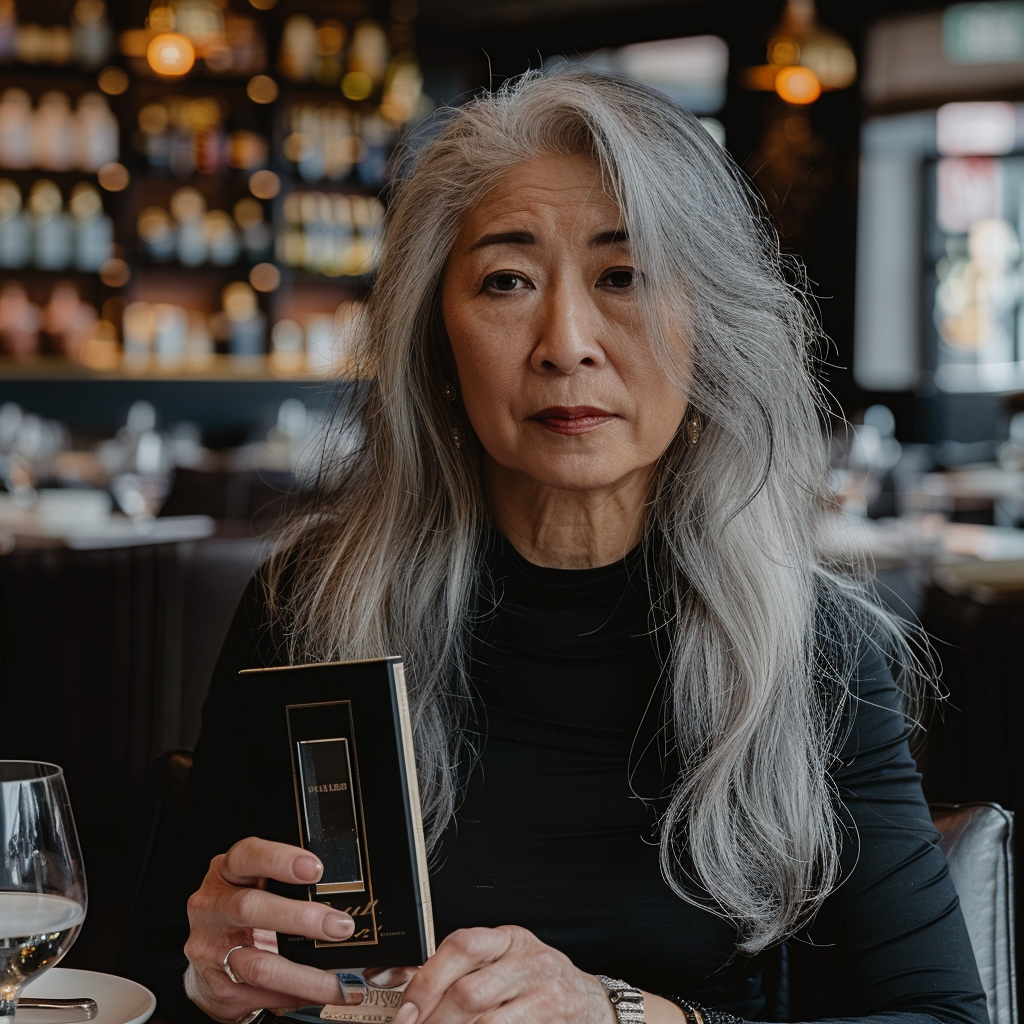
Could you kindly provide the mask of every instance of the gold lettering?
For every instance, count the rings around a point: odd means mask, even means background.
[[[371,913],[379,901],[375,898],[364,906],[358,906],[345,908],[344,912],[352,916],[363,916]]]
[[[322,793],[343,792],[348,790],[348,785],[346,782],[336,783],[312,784],[307,787],[307,793],[311,794],[318,793]]]

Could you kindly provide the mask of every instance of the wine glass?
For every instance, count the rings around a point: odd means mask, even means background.
[[[85,879],[80,850],[61,767],[50,764],[27,761],[0,761],[0,992],[0,1020],[13,1019],[20,990],[29,979],[57,963],[72,945],[84,919],[87,903]]]

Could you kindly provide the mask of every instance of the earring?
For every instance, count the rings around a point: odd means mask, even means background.
[[[462,448],[462,434],[459,426],[455,424],[452,428],[452,437],[454,446],[457,450]]]
[[[700,440],[702,432],[702,425],[699,413],[691,407],[684,424],[684,431],[688,448],[692,449],[696,447]]]
[[[454,401],[457,394],[457,390],[454,381],[444,381],[442,389],[444,397],[450,402]]]

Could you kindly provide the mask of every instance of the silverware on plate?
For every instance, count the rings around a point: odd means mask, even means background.
[[[87,997],[79,998],[50,998],[23,996],[17,1001],[17,1014],[27,1011],[45,1011],[61,1013],[70,1022],[89,1021],[95,1018],[98,1012],[98,1006],[95,1000]]]

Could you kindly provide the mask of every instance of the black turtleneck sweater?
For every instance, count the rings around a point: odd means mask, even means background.
[[[639,548],[617,564],[585,571],[534,567],[498,537],[488,558],[494,593],[481,602],[473,659],[479,758],[466,779],[464,800],[443,838],[430,878],[437,938],[463,926],[521,925],[566,954],[582,970],[621,978],[650,991],[680,995],[754,1019],[769,1013],[761,973],[775,955],[738,956],[734,926],[676,896],[661,876],[656,821],[677,764],[666,736],[660,638]],[[878,1024],[984,1023],[987,1017],[970,945],[909,752],[897,689],[884,662],[869,654],[859,668],[853,725],[833,777],[847,823],[855,826],[860,840],[846,838],[842,854],[844,882],[830,898],[826,914],[853,962],[859,1011]],[[254,586],[236,616],[208,696],[186,812],[151,925],[130,943],[136,962],[123,965],[159,993],[158,1015],[171,1021],[195,1016],[181,998],[186,898],[198,887],[211,857],[254,830],[258,797],[247,777],[241,668],[272,664],[277,657]]]

